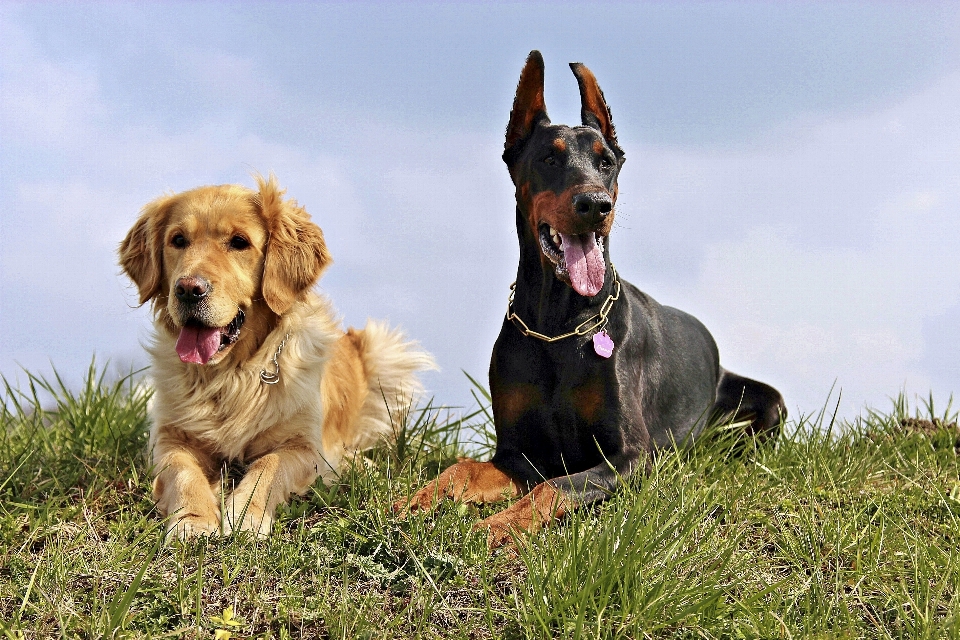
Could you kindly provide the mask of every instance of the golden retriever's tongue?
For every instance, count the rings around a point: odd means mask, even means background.
[[[181,330],[176,346],[176,350],[182,362],[189,363],[206,364],[209,360],[219,349],[221,341],[221,333],[219,328],[185,326]]]
[[[562,245],[566,267],[573,287],[580,295],[591,297],[596,295],[604,285],[605,266],[602,252],[596,242],[596,238],[594,233],[575,235],[561,234]]]

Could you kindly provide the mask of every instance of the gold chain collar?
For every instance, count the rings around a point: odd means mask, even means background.
[[[573,331],[552,337],[531,330],[526,324],[512,309],[515,294],[516,282],[510,285],[511,291],[508,300],[508,308],[506,318],[512,322],[524,336],[530,336],[548,343],[556,342],[572,336],[583,336],[606,324],[607,317],[613,306],[614,302],[619,299],[621,291],[621,285],[614,265],[611,262],[611,268],[616,286],[615,293],[610,294],[601,306],[599,312],[576,327]]]

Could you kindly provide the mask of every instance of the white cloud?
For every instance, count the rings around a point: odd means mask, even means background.
[[[98,79],[95,72],[81,64],[70,65],[58,64],[45,58],[23,30],[13,20],[0,20],[0,85],[4,86],[0,94],[0,128],[4,133],[4,145],[19,146],[36,145],[52,148],[75,143],[90,122],[103,115],[105,107],[100,100]]]
[[[924,319],[946,312],[960,302],[960,118],[960,74],[945,77],[923,92],[876,113],[825,122],[805,122],[786,128],[747,149],[708,153],[673,149],[644,149],[639,220],[632,219],[630,233],[647,251],[656,252],[659,237],[638,233],[646,224],[663,233],[671,253],[662,262],[633,260],[633,273],[660,267],[651,277],[657,292],[702,316],[717,338],[725,364],[738,372],[763,378],[781,387],[791,406],[809,412],[822,404],[834,379],[844,392],[843,415],[854,415],[865,403],[880,407],[902,388],[924,397],[934,384],[925,362]],[[960,387],[960,371],[935,391],[943,397]]]

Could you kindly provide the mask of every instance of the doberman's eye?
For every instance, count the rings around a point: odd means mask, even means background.
[[[240,250],[246,249],[250,246],[250,242],[244,237],[239,235],[235,235],[235,236],[231,238],[229,245],[231,249]]]
[[[543,162],[548,165],[551,166],[556,166],[559,164],[557,158],[553,155],[552,154],[544,158]]]
[[[187,245],[187,240],[183,235],[178,233],[171,238],[170,243],[173,247],[178,248],[185,248]]]
[[[599,165],[600,170],[604,171],[608,171],[613,168],[613,164],[606,158],[601,158]]]

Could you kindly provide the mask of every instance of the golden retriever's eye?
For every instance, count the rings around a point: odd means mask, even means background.
[[[185,237],[181,234],[177,234],[172,237],[170,241],[171,245],[177,248],[183,248],[187,246],[187,241]]]
[[[243,250],[249,247],[250,243],[247,239],[239,235],[235,235],[230,241],[229,245],[231,249],[239,250]]]

